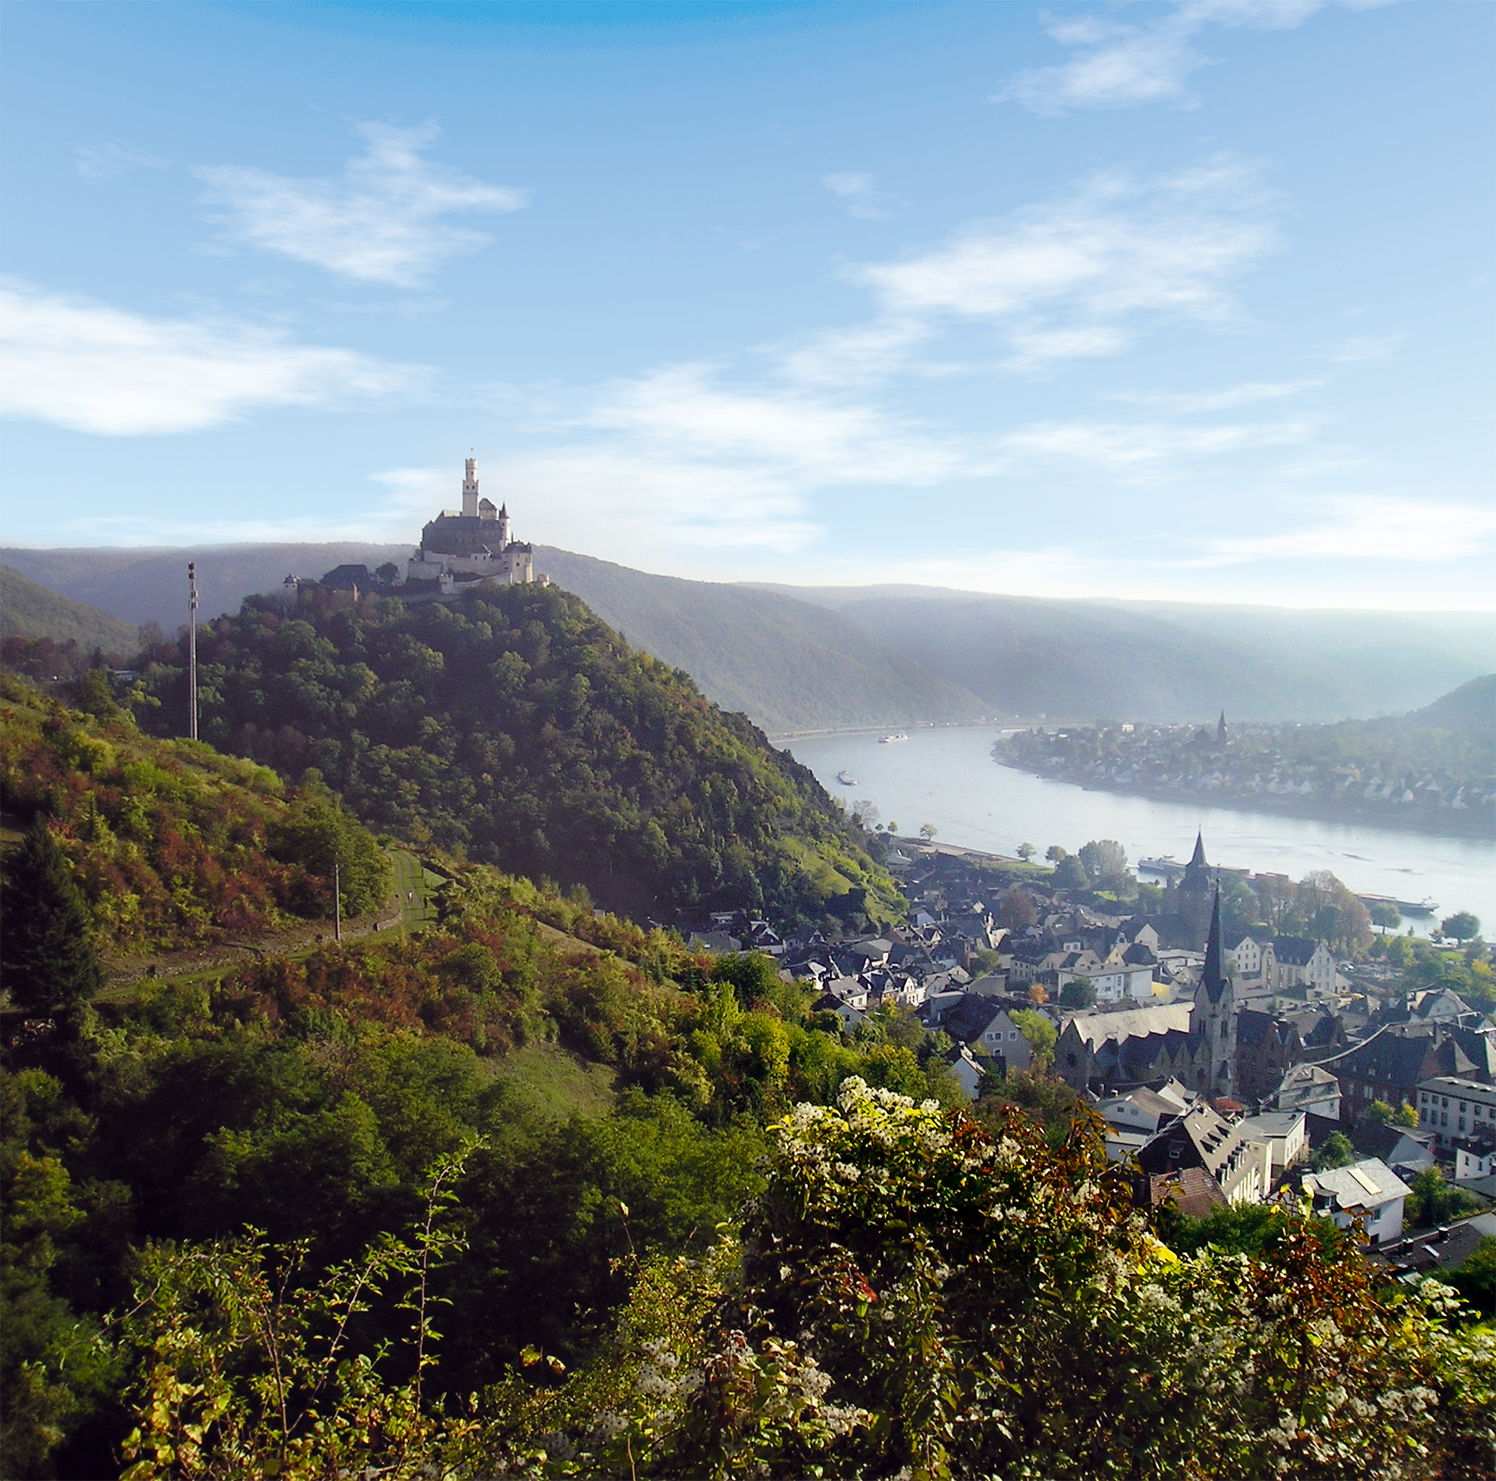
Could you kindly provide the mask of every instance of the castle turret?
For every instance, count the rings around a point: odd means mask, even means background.
[[[510,521],[506,504],[499,508],[497,523],[497,536],[499,548],[504,549],[511,542]]]
[[[469,457],[465,461],[465,473],[462,489],[462,516],[476,519],[479,514],[479,484],[476,472],[476,458]]]

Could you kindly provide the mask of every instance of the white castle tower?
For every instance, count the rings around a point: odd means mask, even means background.
[[[407,582],[436,582],[443,593],[472,580],[490,580],[505,584],[549,583],[547,577],[534,574],[533,546],[512,539],[508,507],[496,508],[490,499],[481,497],[475,457],[465,459],[461,511],[443,511],[423,528],[420,548],[407,565]]]
[[[470,457],[465,460],[465,473],[462,488],[462,518],[477,518],[479,514],[479,485],[476,469],[476,458]]]

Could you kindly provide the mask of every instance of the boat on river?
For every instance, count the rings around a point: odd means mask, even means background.
[[[897,733],[884,734],[880,739],[880,744],[887,744],[904,741],[908,741],[909,737],[907,733],[901,732]]]
[[[857,780],[849,774],[847,770],[844,769],[837,772],[836,777],[837,782],[843,785],[849,786],[853,786],[857,785]]]
[[[1173,856],[1165,855],[1152,858],[1139,859],[1136,867],[1140,871],[1172,878],[1183,873],[1186,866],[1178,862]]]

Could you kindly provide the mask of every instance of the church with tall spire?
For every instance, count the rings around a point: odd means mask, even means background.
[[[1233,984],[1225,971],[1219,896],[1210,899],[1203,969],[1190,999],[1159,1006],[1075,1015],[1066,1021],[1056,1044],[1055,1065],[1063,1080],[1079,1091],[1119,1093],[1143,1086],[1160,1086],[1173,1079],[1213,1100],[1236,1094],[1236,1005]]]

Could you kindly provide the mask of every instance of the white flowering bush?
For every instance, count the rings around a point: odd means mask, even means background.
[[[850,1080],[835,1107],[801,1106],[774,1128],[767,1188],[752,1211],[714,1301],[691,1287],[708,1320],[694,1335],[677,1326],[677,1365],[627,1429],[567,1463],[573,1474],[694,1478],[989,1478],[993,1481],[1175,1477],[1232,1481],[1298,1477],[1353,1481],[1496,1476],[1492,1405],[1495,1370],[1490,1329],[1447,1327],[1449,1293],[1435,1286],[1404,1295],[1379,1290],[1358,1255],[1326,1244],[1302,1215],[1289,1212],[1261,1258],[1214,1251],[1181,1258],[1162,1245],[1133,1208],[1124,1176],[1109,1168],[1094,1129],[1080,1125],[1057,1151],[1021,1116],[995,1135],[964,1117]]]

